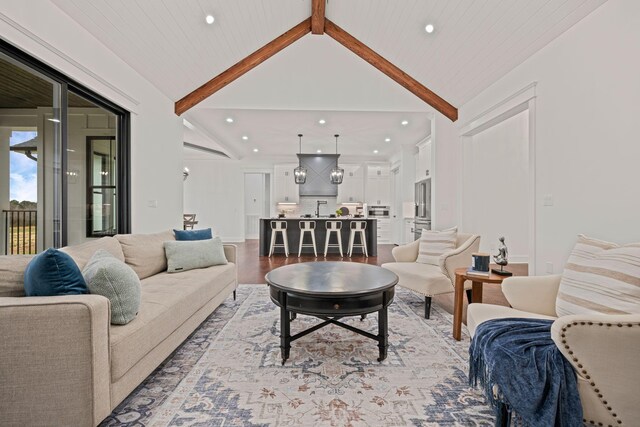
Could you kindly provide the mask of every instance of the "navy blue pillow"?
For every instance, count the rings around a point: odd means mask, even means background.
[[[181,241],[191,241],[212,239],[212,232],[210,227],[206,229],[194,230],[173,230],[175,235],[176,240]]]
[[[84,279],[78,267],[72,258],[68,254],[52,248],[49,248],[32,259],[27,266],[24,276],[24,282],[25,292],[27,296],[48,296],[65,295],[84,294],[89,293]]]

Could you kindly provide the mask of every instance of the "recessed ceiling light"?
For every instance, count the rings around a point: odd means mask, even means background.
[[[322,151],[323,150],[319,149],[318,148],[317,153],[322,153]]]
[[[406,126],[410,123],[406,120],[403,120],[401,123],[401,125]]]
[[[430,34],[431,32],[432,34],[434,30],[434,26],[432,24],[428,24],[427,26],[426,24],[425,31]]]
[[[249,139],[248,136],[244,135],[242,136],[242,140],[246,141],[247,140]]]
[[[374,155],[375,154],[378,154],[379,151],[376,149],[377,150],[373,150]]]
[[[254,148],[253,151],[255,153],[257,153],[259,151],[258,148]]]
[[[234,119],[230,117],[229,117],[224,120],[228,123],[233,123],[234,121]]]
[[[215,20],[215,18],[211,15],[207,15],[205,19],[207,24],[213,24]]]
[[[391,140],[391,139],[387,137],[386,139],[385,137],[385,142],[390,142]]]
[[[325,124],[326,122],[326,120],[325,119],[321,119],[317,122],[320,124]]]

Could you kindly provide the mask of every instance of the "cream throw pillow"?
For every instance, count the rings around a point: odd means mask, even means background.
[[[115,238],[120,242],[126,263],[133,269],[141,280],[166,270],[167,268],[167,261],[165,256],[164,243],[166,241],[176,240],[172,230],[162,232],[153,234],[138,234],[116,235]]]
[[[588,313],[613,314],[631,314],[640,313],[640,243],[635,243],[622,246],[612,243],[590,238],[579,234],[578,240],[568,260],[563,273],[556,302],[556,312],[558,316]]]
[[[107,251],[120,261],[125,262],[125,257],[120,243],[115,237],[106,236],[101,238],[93,240],[89,240],[83,243],[75,245],[64,247],[59,250],[66,253],[71,256],[81,270],[82,270],[97,251],[101,249]]]
[[[227,264],[228,262],[225,256],[222,241],[220,237],[217,236],[212,239],[185,241],[166,241],[164,245],[167,261],[167,273],[175,273],[195,269]]]
[[[442,254],[453,250],[456,248],[457,236],[457,227],[440,231],[434,231],[423,229],[420,239],[418,256],[415,262],[439,266],[439,259]]]

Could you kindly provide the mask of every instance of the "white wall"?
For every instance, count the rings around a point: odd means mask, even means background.
[[[528,262],[529,240],[529,194],[528,190],[529,170],[529,142],[528,111],[524,111],[463,141],[463,190],[461,208],[462,228],[482,236],[480,250],[494,254],[497,253],[498,238],[504,235],[509,251],[509,262]]]
[[[134,232],[152,232],[182,225],[182,122],[173,112],[173,102],[160,92],[96,39],[49,1],[38,1],[36,7],[33,3],[19,0],[3,0],[0,12],[0,37],[4,39],[132,112],[131,122],[132,204],[132,228]],[[149,201],[157,201],[157,208],[148,207]]]
[[[560,272],[579,233],[619,242],[640,241],[637,223],[640,216],[640,199],[637,188],[640,178],[638,132],[637,122],[640,115],[640,2],[633,0],[610,0],[550,44],[509,73],[460,109],[460,123],[464,124],[532,82],[536,82],[535,134],[536,138],[536,266],[530,271],[544,275],[547,261],[552,263],[554,272]],[[553,195],[553,206],[543,206],[544,195]]]
[[[458,195],[460,178],[459,174],[460,142],[457,129],[454,123],[440,114],[436,114],[432,123],[432,154],[433,158],[432,179],[432,208],[431,217],[433,230],[440,230],[458,225]]]
[[[245,233],[244,226],[245,217],[244,198],[244,169],[240,162],[235,160],[187,159],[184,164],[190,169],[190,176],[184,183],[184,208],[186,213],[195,213],[198,223],[197,228],[212,228],[213,232],[227,242],[236,242],[243,241]]]

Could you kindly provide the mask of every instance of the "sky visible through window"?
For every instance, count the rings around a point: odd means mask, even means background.
[[[10,200],[37,202],[37,162],[18,152],[10,151]],[[27,141],[36,137],[37,131],[13,131],[10,140],[10,146]]]

